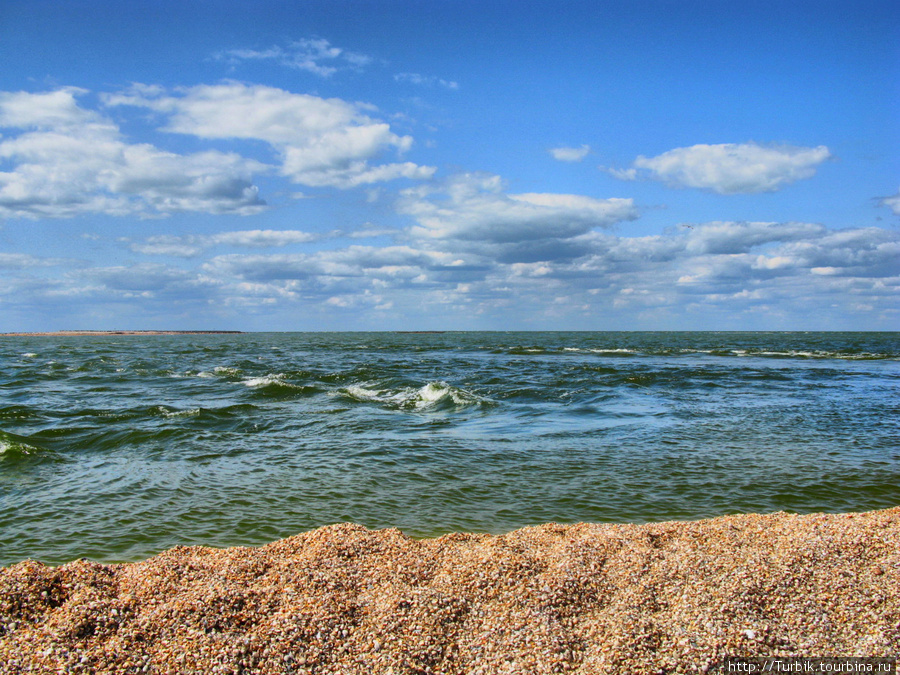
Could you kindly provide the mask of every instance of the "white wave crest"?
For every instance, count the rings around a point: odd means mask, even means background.
[[[283,380],[285,374],[281,373],[277,374],[268,374],[261,377],[249,378],[242,381],[244,385],[251,388],[259,388],[272,385],[285,386],[292,386]]]
[[[2,437],[7,435],[0,431],[0,457],[8,455],[14,457],[17,455],[29,455],[40,451],[41,448],[31,445],[20,440],[15,437]]]
[[[168,418],[189,417],[200,415],[201,411],[201,408],[193,408],[182,410],[170,410],[163,406],[157,406],[156,411],[164,417]]]
[[[373,383],[364,383],[347,386],[339,392],[357,401],[381,403],[390,407],[404,409],[426,410],[447,403],[451,403],[455,406],[462,407],[482,404],[489,401],[485,398],[441,381],[439,382],[430,382],[421,387],[407,387],[398,391],[374,388]]]

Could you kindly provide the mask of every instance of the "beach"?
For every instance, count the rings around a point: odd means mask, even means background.
[[[0,570],[0,668],[3,673],[344,673],[709,673],[726,656],[896,656],[900,642],[900,507],[866,513],[733,515],[706,520],[641,524],[547,524],[498,535],[454,534],[417,541],[394,529],[373,531],[352,523],[324,527],[256,548],[176,547],[141,562],[104,565],[80,559],[54,568],[29,560]]]

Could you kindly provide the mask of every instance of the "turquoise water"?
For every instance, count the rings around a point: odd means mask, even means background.
[[[140,559],[177,544],[256,545],[329,523],[352,521],[371,527],[398,527],[415,537],[461,530],[499,532],[549,521],[644,521],[699,518],[738,512],[871,510],[900,504],[900,333],[458,333],[441,334],[334,333],[89,337],[4,337],[0,347],[0,566],[32,557],[54,565],[83,556],[104,561]]]

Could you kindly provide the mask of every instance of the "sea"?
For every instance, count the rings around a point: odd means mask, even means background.
[[[140,560],[175,545],[255,546],[328,524],[350,521],[372,528],[398,528],[411,537],[431,537],[454,531],[500,533],[545,522],[640,522],[697,519],[742,512],[854,512],[900,506],[900,333],[798,332],[348,332],[181,335],[0,337],[0,566],[30,558],[54,565],[81,558],[107,562]]]

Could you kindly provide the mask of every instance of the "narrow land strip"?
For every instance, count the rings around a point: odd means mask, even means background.
[[[90,330],[65,330],[61,331],[37,332],[14,332],[0,333],[0,337],[29,336],[116,336],[121,335],[136,336],[159,335],[191,335],[214,334],[241,334],[243,331],[210,330]]]

